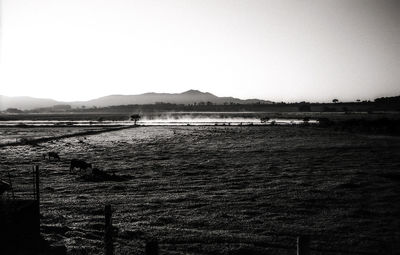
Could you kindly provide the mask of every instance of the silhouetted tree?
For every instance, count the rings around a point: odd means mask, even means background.
[[[340,101],[337,99],[333,99],[332,102],[334,103],[338,103]]]
[[[141,116],[137,114],[134,114],[130,116],[131,121],[134,121],[134,125],[136,125],[136,123],[141,117]]]

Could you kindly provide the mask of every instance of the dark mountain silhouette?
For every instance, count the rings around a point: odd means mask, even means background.
[[[203,92],[196,90],[189,90],[182,93],[146,93],[138,95],[111,95],[87,101],[65,102],[61,102],[50,99],[43,99],[27,97],[12,97],[0,96],[0,110],[4,110],[8,108],[17,108],[23,110],[27,110],[44,107],[49,107],[60,104],[68,104],[74,107],[78,107],[82,106],[89,107],[103,107],[119,105],[140,104],[170,103],[177,104],[184,104],[205,103],[209,102],[213,104],[231,104],[229,103],[250,104],[259,103],[268,104],[273,102],[256,99],[250,99],[244,100],[231,97],[219,97],[207,92]]]
[[[235,103],[247,104],[252,103],[260,102],[261,103],[272,103],[269,101],[260,100],[256,99],[242,100],[237,98],[229,97],[219,97],[207,92],[201,92],[197,90],[191,90],[181,93],[176,93],[172,94],[168,93],[148,93],[137,95],[112,95],[103,97],[96,99],[91,100],[84,102],[76,102],[76,104],[81,104],[87,106],[95,106],[100,107],[116,105],[139,104],[152,104],[159,103],[190,104],[204,102],[210,102],[214,104]]]

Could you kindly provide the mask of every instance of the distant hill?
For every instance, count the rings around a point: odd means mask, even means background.
[[[28,110],[38,108],[46,107],[50,107],[54,105],[60,104],[60,102],[51,99],[47,99],[28,97],[23,96],[19,97],[9,97],[0,95],[0,110],[5,110],[9,108],[16,108],[22,110]]]
[[[197,90],[191,90],[181,93],[148,93],[137,95],[112,95],[99,98],[83,102],[75,102],[74,105],[79,105],[103,107],[108,106],[119,105],[138,104],[142,105],[143,104],[167,103],[180,104],[190,104],[204,102],[204,103],[209,102],[216,104],[233,103],[248,104],[260,102],[261,103],[271,103],[273,102],[256,99],[252,99],[244,100],[236,98],[230,97],[219,97],[207,92],[201,92]]]
[[[228,104],[232,103],[237,104],[252,104],[256,103],[269,104],[273,102],[256,99],[250,99],[244,100],[231,97],[219,97],[207,92],[203,92],[196,90],[189,90],[182,93],[148,93],[136,95],[111,95],[87,101],[66,102],[62,102],[50,99],[46,99],[27,97],[12,97],[0,96],[0,110],[4,110],[8,108],[17,108],[21,110],[29,110],[39,108],[50,107],[54,105],[64,104],[68,104],[74,107],[78,107],[82,106],[89,107],[103,107],[120,105],[139,104],[139,105],[146,104],[164,103],[183,104],[191,104],[203,102],[204,103],[210,102],[213,104]]]

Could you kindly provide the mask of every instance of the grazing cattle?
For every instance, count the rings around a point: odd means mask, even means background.
[[[49,161],[51,158],[52,158],[60,160],[60,158],[57,152],[48,152]]]
[[[43,153],[42,155],[43,159],[47,159],[45,158],[48,157],[50,161],[51,157],[52,158],[60,160],[60,157],[57,152],[49,152],[47,153]]]
[[[85,162],[84,160],[76,159],[72,159],[71,161],[70,168],[70,172],[71,172],[76,168],[78,168],[80,170],[86,170],[88,168],[92,168],[92,164],[90,163]]]

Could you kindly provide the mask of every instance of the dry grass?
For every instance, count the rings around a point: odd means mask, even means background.
[[[102,254],[103,206],[109,202],[115,210],[113,222],[118,232],[116,243],[117,254],[132,254],[136,252],[143,252],[145,240],[158,238],[162,254],[293,254],[296,235],[311,234],[313,248],[319,250],[331,250],[338,254],[350,252],[394,253],[399,250],[400,230],[400,188],[398,176],[400,167],[400,139],[388,137],[376,137],[336,132],[310,127],[143,127],[90,136],[81,143],[79,138],[69,138],[33,147],[28,145],[0,148],[1,175],[9,170],[16,179],[28,178],[30,166],[37,163],[41,165],[43,230],[47,239],[64,242],[72,254]],[[103,170],[134,177],[127,182],[85,182],[77,180],[77,176],[68,174],[70,158],[82,158]],[[62,161],[41,160],[41,154],[47,151],[58,151]]]

